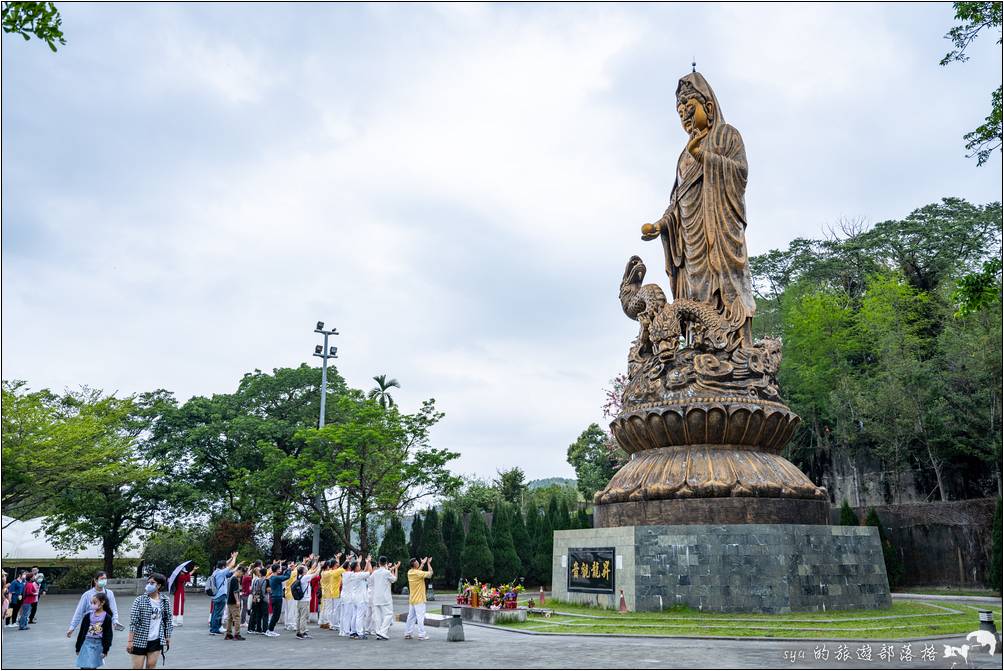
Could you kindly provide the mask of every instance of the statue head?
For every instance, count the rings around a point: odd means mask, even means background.
[[[700,73],[693,72],[680,79],[676,92],[678,105],[677,109],[684,129],[690,135],[707,130],[723,119],[717,100],[711,87]]]

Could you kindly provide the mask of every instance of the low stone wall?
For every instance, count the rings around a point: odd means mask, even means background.
[[[808,611],[885,608],[892,605],[877,528],[818,525],[751,524],[747,525],[667,525],[555,531],[551,587],[555,599],[616,608],[622,591],[629,611],[660,611],[679,604],[710,611],[777,613]],[[568,548],[615,547],[614,594],[570,592],[567,588]]]
[[[441,609],[444,616],[452,616],[455,609],[461,609],[461,618],[465,621],[493,625],[498,623],[515,621],[520,622],[527,621],[527,609],[523,607],[512,609],[502,609],[476,608],[464,605],[444,604]]]
[[[904,573],[898,586],[985,586],[990,553],[992,524],[997,499],[986,498],[947,502],[896,504],[874,506],[889,540],[902,561]],[[864,520],[871,505],[853,508],[860,520]],[[839,523],[839,507],[831,509],[831,519],[834,524]]]

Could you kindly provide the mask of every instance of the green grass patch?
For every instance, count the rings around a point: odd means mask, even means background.
[[[558,611],[550,617],[532,616],[524,623],[506,623],[506,627],[543,633],[598,634],[633,634],[679,636],[746,636],[792,638],[879,639],[909,638],[967,633],[978,628],[977,607],[955,602],[895,601],[889,609],[794,613],[781,615],[712,613],[684,607],[677,607],[657,613],[621,613],[607,609],[554,601],[547,601],[544,607]],[[1001,628],[1001,608],[993,607],[996,625]]]
[[[969,596],[992,597],[1000,598],[1001,594],[992,589],[974,588],[966,588],[946,586],[915,586],[909,587],[897,588],[894,592],[931,595],[956,596]]]

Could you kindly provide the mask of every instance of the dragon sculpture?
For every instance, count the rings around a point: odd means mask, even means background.
[[[770,400],[779,400],[776,379],[781,354],[780,343],[773,339],[765,339],[745,348],[724,316],[710,304],[684,299],[669,302],[659,285],[643,283],[647,270],[639,256],[632,256],[627,263],[620,286],[619,296],[624,313],[641,324],[639,334],[630,350],[628,372],[630,382],[625,389],[625,406],[635,405],[655,400],[666,390],[694,387],[700,391],[738,392]]]

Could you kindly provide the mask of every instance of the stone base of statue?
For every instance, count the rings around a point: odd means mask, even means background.
[[[679,604],[706,611],[770,613],[886,608],[892,604],[877,528],[871,527],[788,524],[754,524],[716,525],[690,524],[686,525],[653,525],[555,531],[552,571],[552,595],[559,600],[617,609],[622,594],[629,611],[661,611]]]
[[[679,604],[710,611],[776,613],[888,607],[892,603],[877,528],[829,526],[829,499],[826,492],[780,454],[798,426],[799,419],[780,398],[776,379],[782,351],[778,340],[751,341],[747,323],[734,323],[720,307],[685,299],[668,303],[657,285],[641,285],[646,271],[639,257],[631,257],[619,293],[625,313],[640,323],[640,332],[630,351],[621,412],[610,425],[614,439],[630,459],[594,498],[594,529],[555,531],[552,588],[555,598],[617,608],[622,596],[629,610],[660,611]]]

